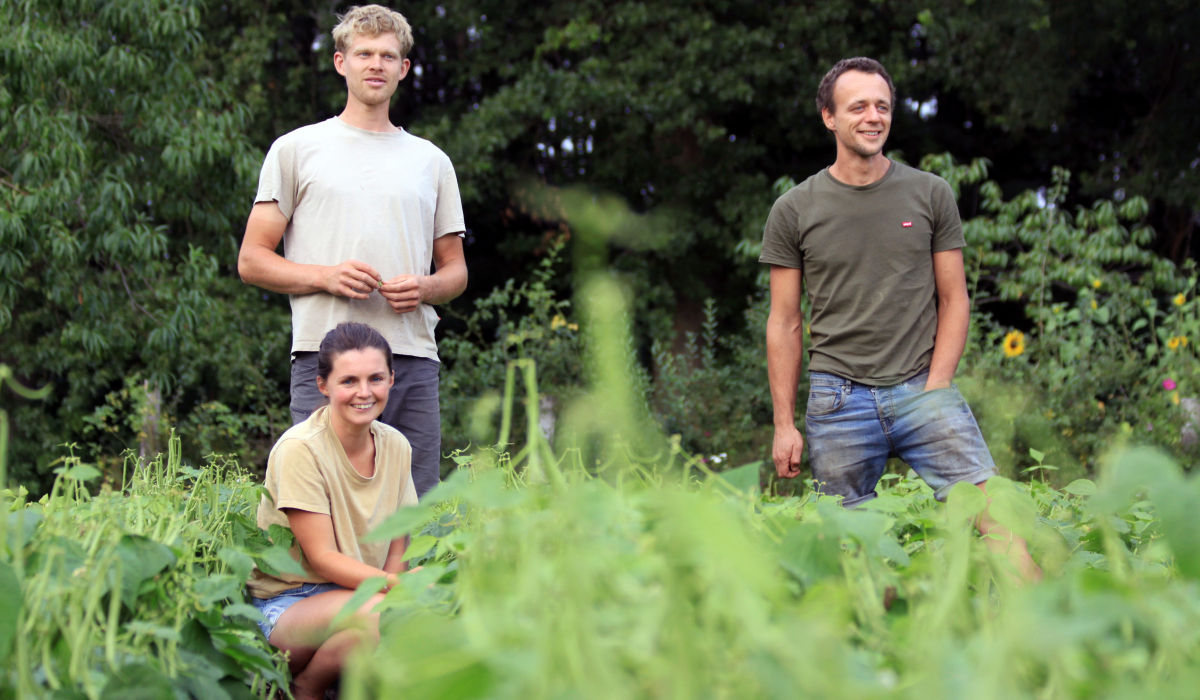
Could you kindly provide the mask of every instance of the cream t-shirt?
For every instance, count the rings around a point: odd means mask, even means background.
[[[300,264],[335,265],[351,258],[372,265],[386,281],[400,274],[430,275],[434,238],[466,231],[456,175],[449,157],[430,142],[404,131],[381,133],[358,129],[335,117],[298,129],[275,140],[263,163],[255,202],[276,201],[289,222],[284,234],[284,258]],[[438,318],[433,308],[422,303],[413,313],[396,314],[378,291],[361,301],[320,292],[290,296],[293,332],[292,352],[317,351],[325,334],[341,322],[354,321],[370,324],[382,333],[395,353],[438,360],[434,331]]]
[[[272,499],[262,497],[257,513],[257,527],[266,530],[272,525],[289,526],[284,508],[292,508],[331,516],[337,551],[371,566],[382,569],[390,545],[388,541],[364,543],[359,540],[400,508],[417,504],[417,497],[411,474],[411,450],[409,442],[399,431],[376,420],[371,426],[376,450],[374,475],[366,479],[355,470],[329,423],[329,408],[325,406],[315,411],[309,418],[286,431],[273,448],[268,459],[265,486]],[[287,574],[275,577],[256,569],[247,586],[253,597],[269,598],[305,583],[329,583],[313,570],[297,544],[289,552],[308,573],[303,577]]]

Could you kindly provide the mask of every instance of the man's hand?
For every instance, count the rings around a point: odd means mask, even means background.
[[[384,283],[380,290],[382,295],[397,314],[412,312],[422,303],[421,284],[421,277],[406,274],[398,276]]]
[[[773,446],[773,459],[779,477],[789,479],[794,478],[800,474],[801,457],[804,446],[804,440],[799,431],[794,427],[776,428]]]
[[[953,382],[949,379],[928,379],[923,391],[928,391],[951,388]]]
[[[370,264],[350,259],[337,265],[322,268],[319,282],[322,288],[331,294],[361,300],[369,298],[370,293],[380,288],[382,277]]]

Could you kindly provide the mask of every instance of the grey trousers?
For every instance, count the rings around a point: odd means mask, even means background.
[[[419,498],[439,483],[441,436],[439,396],[439,362],[430,359],[404,355],[393,355],[395,381],[380,421],[397,429],[409,440],[412,448],[412,475]],[[293,425],[306,419],[328,399],[317,389],[317,352],[296,352],[292,358],[290,407]]]

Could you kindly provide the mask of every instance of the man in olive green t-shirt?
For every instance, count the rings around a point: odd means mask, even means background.
[[[986,492],[985,482],[995,474],[994,463],[968,405],[951,382],[965,346],[970,312],[961,249],[966,242],[950,185],[940,178],[891,161],[882,154],[891,124],[895,90],[885,68],[870,58],[842,60],[823,78],[816,103],[838,146],[836,162],[778,198],[766,223],[760,262],[770,265],[771,309],[767,327],[768,370],[775,417],[773,460],[781,478],[797,477],[805,441],[795,424],[795,405],[803,353],[802,278],[812,303],[809,396],[805,420],[813,475],[821,492],[842,496],[844,506],[855,507],[872,499],[889,457],[898,455],[932,487],[941,501],[956,482],[974,483]],[[1028,555],[1024,542],[984,514],[978,521],[979,532],[999,535],[987,540],[995,549],[1008,551],[1022,578],[1040,579],[1041,571]]]

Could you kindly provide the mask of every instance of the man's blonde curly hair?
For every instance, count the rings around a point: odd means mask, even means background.
[[[413,45],[413,37],[411,28],[404,16],[393,10],[378,5],[354,6],[344,15],[338,15],[339,22],[332,32],[336,52],[346,53],[349,49],[354,35],[375,37],[393,32],[398,38],[401,57],[406,57]]]

